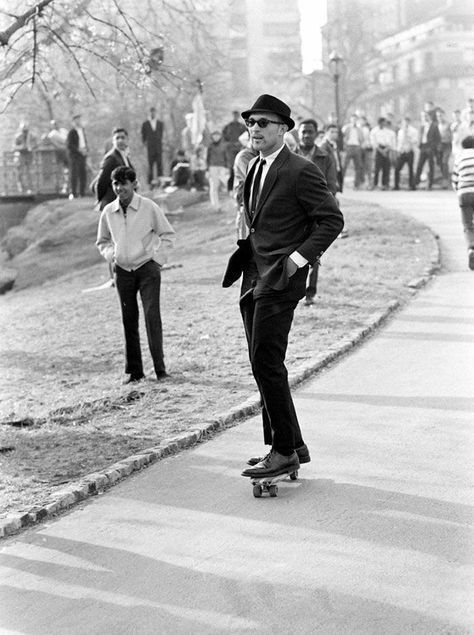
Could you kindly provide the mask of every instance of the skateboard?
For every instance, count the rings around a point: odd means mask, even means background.
[[[296,480],[298,477],[298,471],[289,471],[273,477],[268,476],[256,477],[251,477],[250,481],[253,487],[253,495],[257,498],[261,497],[264,493],[268,493],[270,497],[276,497],[278,494],[278,487],[277,483],[285,479],[289,476],[292,481]]]

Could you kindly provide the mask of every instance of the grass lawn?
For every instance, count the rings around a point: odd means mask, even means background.
[[[29,236],[30,246],[7,264],[19,270],[16,290],[0,298],[0,371],[1,377],[0,424],[0,516],[43,502],[54,489],[186,430],[202,427],[255,393],[238,306],[238,283],[228,290],[219,286],[228,256],[234,248],[233,203],[229,200],[223,213],[211,212],[207,203],[200,203],[169,217],[178,235],[173,261],[176,266],[162,272],[162,310],[166,362],[171,378],[159,383],[152,381],[152,366],[143,332],[144,360],[150,379],[132,388],[120,385],[124,367],[122,331],[115,289],[84,292],[107,280],[107,267],[94,248],[97,215],[90,201],[53,201],[31,211],[20,230]],[[317,303],[312,307],[298,306],[290,339],[287,361],[290,370],[304,365],[366,323],[370,315],[386,308],[393,300],[407,301],[413,292],[406,284],[423,273],[433,255],[434,241],[430,231],[408,218],[373,205],[347,203],[343,209],[350,237],[335,242],[322,259]]]

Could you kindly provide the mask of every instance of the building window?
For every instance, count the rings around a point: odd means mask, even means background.
[[[424,65],[425,69],[430,70],[434,69],[433,68],[433,63],[434,59],[433,52],[430,51],[425,53],[424,61]]]
[[[415,67],[413,58],[409,58],[407,62],[407,69],[408,77],[410,77],[411,78],[414,74]]]

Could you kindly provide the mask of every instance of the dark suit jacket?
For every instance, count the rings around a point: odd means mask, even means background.
[[[326,181],[329,191],[334,195],[338,192],[338,187],[335,161],[333,155],[316,146],[315,145],[310,155],[303,157],[308,160],[312,161],[321,171]],[[303,156],[297,147],[295,151],[296,154]]]
[[[72,128],[68,133],[66,141],[66,147],[68,152],[70,156],[74,157],[75,156],[84,156],[79,150],[79,135],[76,129]],[[84,130],[84,137],[86,140],[85,134]],[[86,142],[87,145],[87,139]]]
[[[270,167],[264,182],[255,213],[251,218],[249,211],[249,197],[257,160],[250,164],[244,187],[244,206],[246,221],[251,233],[245,241],[239,241],[239,249],[231,256],[222,286],[230,286],[253,261],[257,269],[260,282],[276,292],[289,288],[289,279],[286,266],[289,255],[295,250],[311,264],[315,263],[342,230],[344,222],[335,197],[331,194],[319,169],[311,162],[293,153],[285,146]],[[245,280],[250,278],[244,275],[243,296],[248,290]]]
[[[99,172],[95,180],[95,189],[100,209],[101,210],[109,203],[115,200],[116,196],[112,188],[111,181],[111,172],[117,167],[125,165],[121,153],[115,149],[111,149],[103,158],[99,170]]]
[[[432,152],[436,152],[441,144],[441,137],[437,123],[431,122],[428,130],[427,137],[427,144]],[[420,129],[420,148],[423,144],[421,142],[423,132],[423,125]]]
[[[147,120],[142,124],[141,133],[142,141],[147,147],[148,153],[161,153],[162,147],[163,124],[161,120],[156,120],[156,127],[154,131],[149,120]]]

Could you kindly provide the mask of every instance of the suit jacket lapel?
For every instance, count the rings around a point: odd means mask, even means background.
[[[278,171],[281,166],[286,161],[289,154],[289,149],[285,146],[278,155],[271,165],[265,178],[265,180],[261,191],[256,210],[255,209],[254,219],[258,214],[269,195],[275,183],[278,173]]]
[[[252,221],[249,210],[249,204],[251,191],[251,187],[253,180],[256,167],[259,157],[251,158],[251,164],[244,183],[244,197],[243,195],[245,215],[246,215],[247,220],[249,226]]]

